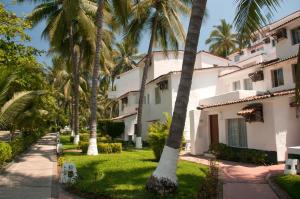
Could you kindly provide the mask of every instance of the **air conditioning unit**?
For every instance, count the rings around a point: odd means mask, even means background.
[[[168,80],[165,80],[158,82],[157,85],[160,89],[160,90],[164,90],[168,89]]]
[[[287,32],[286,28],[282,28],[277,31],[276,32],[273,36],[274,37],[278,40],[284,39],[287,38]]]
[[[260,71],[257,71],[253,73],[251,73],[248,75],[249,77],[253,82],[262,81],[264,80],[264,75],[262,70],[258,70]]]

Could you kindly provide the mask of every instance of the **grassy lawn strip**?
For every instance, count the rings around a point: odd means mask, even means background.
[[[166,198],[195,198],[199,187],[205,176],[206,166],[184,161],[180,161],[178,165],[177,175],[179,180],[179,189],[176,195],[170,195],[166,197],[162,197],[149,193],[145,189],[145,184],[150,175],[155,169],[157,165],[157,162],[155,162],[153,153],[150,149],[138,150],[132,150],[124,151],[118,154],[101,154],[97,156],[88,156],[72,152],[66,152],[64,155],[65,160],[76,164],[79,175],[79,180],[72,188],[83,193],[94,194],[100,196],[107,196],[113,198],[122,198],[126,199],[130,198],[141,199]]]
[[[299,199],[300,197],[300,176],[298,175],[280,175],[275,178],[276,183],[284,190],[289,194],[291,198],[295,199]]]

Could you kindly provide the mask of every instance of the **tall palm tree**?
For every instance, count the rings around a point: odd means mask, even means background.
[[[238,33],[242,34],[246,33],[248,35],[255,31],[259,30],[262,26],[267,24],[269,19],[280,5],[283,0],[237,0],[237,13],[234,20]],[[297,63],[296,72],[296,83],[295,92],[296,100],[296,104],[300,106],[300,44],[299,46]],[[268,13],[267,17],[264,13],[265,9],[267,9]]]
[[[91,113],[90,130],[90,134],[89,145],[87,153],[89,155],[98,155],[97,142],[97,92],[99,81],[100,60],[100,52],[102,36],[103,11],[104,4],[103,0],[98,0],[98,5],[96,21],[97,30],[96,43],[96,48],[94,64],[92,80],[92,92],[90,109]]]
[[[70,61],[73,69],[73,83],[74,105],[73,118],[74,116],[74,123],[73,127],[75,134],[74,144],[78,144],[79,140],[79,75],[80,51],[75,49],[75,35],[80,34],[81,38],[93,46],[95,40],[94,27],[93,21],[89,15],[95,11],[96,5],[92,1],[86,0],[63,0],[59,1],[55,0],[50,0],[48,1],[38,0],[42,3],[35,7],[32,13],[27,18],[32,21],[33,26],[46,19],[47,23],[42,35],[50,41],[50,45],[55,49],[60,51],[64,48],[65,40],[69,40],[69,49],[68,53],[71,57]],[[25,0],[18,0],[18,2],[24,2]],[[36,2],[36,0],[29,0],[27,1],[32,1]]]
[[[214,30],[210,33],[209,37],[206,41],[205,43],[210,45],[209,48],[210,52],[223,57],[226,57],[234,51],[236,50],[236,46],[237,42],[236,36],[232,31],[232,25],[228,23],[227,23],[225,19],[222,19],[220,25],[214,27]]]
[[[190,10],[188,6],[191,0],[141,0],[135,5],[131,14],[133,19],[129,25],[128,33],[130,40],[137,44],[140,41],[142,32],[146,31],[150,32],[150,40],[146,57],[142,78],[140,90],[139,102],[137,120],[137,127],[136,148],[142,148],[142,140],[141,136],[142,132],[142,120],[143,104],[145,88],[146,81],[149,67],[151,64],[152,56],[152,52],[154,47],[161,47],[167,55],[167,50],[171,49],[178,50],[180,42],[185,40],[185,34],[184,29],[181,23],[179,18],[179,14],[189,14]]]
[[[157,192],[163,194],[172,192],[176,191],[178,185],[177,182],[176,172],[177,164],[186,116],[188,101],[189,103],[189,97],[193,74],[197,51],[198,42],[203,18],[205,13],[207,0],[194,0],[192,6],[192,11],[187,36],[182,67],[182,71],[174,110],[169,135],[166,144],[164,148],[158,165],[156,169],[152,175],[149,179],[146,186],[147,190]]]

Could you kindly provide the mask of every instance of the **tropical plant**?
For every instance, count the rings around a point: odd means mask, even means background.
[[[163,194],[170,193],[176,191],[178,186],[176,174],[177,164],[181,143],[185,123],[188,101],[189,103],[189,97],[197,51],[198,42],[203,18],[205,14],[207,0],[194,0],[192,6],[192,11],[187,36],[182,67],[182,71],[177,95],[169,135],[165,146],[162,153],[158,166],[149,179],[146,186],[147,190]]]
[[[232,25],[228,23],[227,23],[225,19],[222,19],[220,25],[214,27],[214,30],[210,33],[209,37],[206,41],[205,43],[210,45],[209,48],[210,52],[211,52],[219,56],[226,57],[230,54],[236,50],[237,40],[236,36],[232,31]]]
[[[85,51],[79,49],[83,44],[91,48],[84,48],[94,50],[95,38],[95,29],[93,21],[90,15],[95,12],[96,6],[94,2],[86,0],[64,0],[60,1],[52,0],[47,1],[39,1],[42,3],[37,6],[27,18],[31,21],[34,26],[44,19],[48,21],[42,35],[49,40],[52,50],[70,55],[70,61],[73,70],[72,75],[73,84],[74,107],[73,109],[74,121],[73,127],[75,134],[74,144],[78,144],[79,140],[78,130],[79,132],[79,69]],[[18,2],[23,2],[26,0],[18,0]],[[66,51],[66,46],[69,48]],[[35,0],[28,0],[31,1]]]
[[[185,34],[184,29],[180,21],[179,16],[181,14],[189,14],[190,10],[188,6],[190,4],[190,0],[143,0],[136,3],[131,14],[132,19],[128,27],[128,37],[132,42],[137,43],[141,40],[142,33],[146,31],[150,33],[150,40],[144,66],[140,90],[138,111],[137,120],[137,129],[136,148],[142,148],[142,139],[141,141],[143,102],[144,98],[145,86],[149,67],[151,64],[152,56],[152,52],[154,47],[161,47],[167,56],[167,50],[171,49],[178,50],[180,43],[185,40]]]

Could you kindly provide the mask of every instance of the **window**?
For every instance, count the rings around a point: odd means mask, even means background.
[[[278,87],[284,85],[283,69],[281,67],[280,69],[274,70],[271,71],[272,79],[272,84],[273,88],[276,87]]]
[[[128,103],[128,98],[126,97],[124,98],[122,98],[121,101],[121,110],[123,111],[127,105]]]
[[[136,94],[135,97],[135,104],[138,104],[139,102],[139,94]]]
[[[240,90],[241,88],[240,81],[237,81],[233,82],[233,91]]]
[[[247,148],[247,136],[246,123],[244,119],[240,118],[235,118],[237,119],[228,119],[227,121],[228,129],[227,127],[228,133],[228,145],[232,147],[236,147]]]
[[[147,94],[147,104],[150,104],[150,94]]]
[[[158,87],[156,87],[155,90],[155,104],[160,104],[161,102],[160,88]]]
[[[245,79],[244,80],[244,90],[253,90],[252,80],[249,78]]]
[[[291,29],[292,39],[292,44],[294,45],[300,43],[300,27],[298,27],[296,28],[292,30]]]
[[[144,96],[143,103],[144,104],[146,104],[146,96]]]
[[[272,47],[275,47],[276,46],[276,42],[273,38],[272,43]]]
[[[240,61],[240,55],[236,55],[234,58],[235,63],[236,62]]]
[[[296,70],[297,68],[297,64],[292,64],[292,72],[293,78],[293,82],[296,82],[296,73],[297,75]]]

